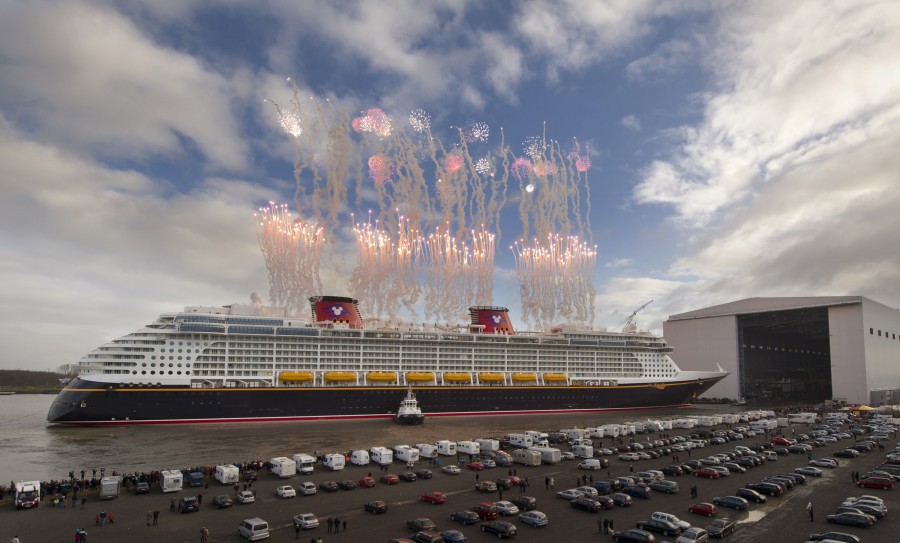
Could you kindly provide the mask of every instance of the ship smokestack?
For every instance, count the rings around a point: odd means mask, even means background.
[[[351,328],[358,329],[363,327],[363,322],[358,309],[358,300],[348,297],[326,296],[317,296],[308,298],[311,304],[312,317],[314,322],[330,322],[342,324],[346,324]]]
[[[471,319],[471,324],[479,327],[483,327],[483,333],[488,334],[501,334],[514,335],[515,331],[508,316],[508,309],[503,307],[477,306],[469,308]]]

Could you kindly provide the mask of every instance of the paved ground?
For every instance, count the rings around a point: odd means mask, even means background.
[[[258,493],[257,503],[217,511],[209,505],[213,496],[222,493],[234,494],[233,489],[212,484],[208,489],[201,489],[204,497],[201,512],[185,514],[169,513],[169,498],[198,493],[192,489],[164,496],[157,487],[151,495],[122,495],[116,500],[100,502],[96,495],[90,496],[85,509],[41,507],[37,510],[15,512],[7,495],[0,503],[0,542],[18,534],[22,543],[72,542],[75,528],[87,528],[89,542],[123,542],[146,543],[200,541],[200,527],[208,527],[211,542],[238,542],[237,528],[241,519],[260,516],[272,526],[271,542],[295,540],[290,517],[301,512],[312,512],[322,520],[333,515],[347,521],[348,531],[330,535],[324,526],[301,533],[300,541],[321,537],[325,543],[368,541],[385,542],[392,538],[413,535],[405,526],[406,520],[426,515],[437,523],[439,529],[460,529],[472,542],[494,540],[493,536],[479,532],[477,526],[463,527],[449,521],[450,513],[499,497],[474,492],[475,472],[465,471],[456,477],[437,472],[431,480],[347,491],[284,500],[277,497],[273,490],[284,482],[266,474],[253,487]],[[876,451],[849,461],[841,459],[840,466],[779,498],[771,499],[769,504],[738,515],[726,509],[724,513],[740,521],[738,532],[727,538],[736,542],[805,542],[808,534],[834,529],[857,534],[867,543],[900,541],[897,491],[861,491],[852,484],[851,471],[865,471],[879,464],[882,456]],[[576,478],[588,472],[579,471],[573,461],[550,466],[516,467],[519,476],[527,476],[532,484],[527,493],[538,499],[538,509],[550,516],[550,526],[536,529],[512,520],[519,528],[518,542],[611,540],[597,532],[597,519],[612,518],[617,529],[631,527],[655,511],[667,511],[701,527],[707,525],[708,519],[687,513],[688,504],[734,493],[737,488],[769,474],[782,473],[806,464],[806,456],[792,455],[719,481],[686,476],[676,478],[683,490],[674,496],[655,493],[650,500],[636,500],[632,507],[594,514],[576,510],[545,487],[545,477],[554,477],[557,491],[575,485]],[[830,526],[824,519],[846,496],[873,493],[884,497],[890,508],[889,516],[869,529]],[[295,486],[303,480],[321,481],[345,478],[357,480],[368,472],[369,468],[350,466],[342,472],[331,473],[321,469],[311,476],[286,480]],[[694,458],[762,441],[759,437],[693,451]],[[375,516],[362,512],[363,503],[380,498],[392,507],[388,514]],[[447,504],[433,505],[422,503],[418,497],[428,490],[442,490],[450,496]],[[94,526],[94,517],[101,509],[114,513],[115,524],[103,527]],[[671,462],[670,458],[635,463],[635,471],[658,468]],[[611,468],[613,476],[629,474],[629,464],[613,458]],[[146,527],[146,512],[151,509],[161,509],[158,527]],[[481,479],[506,476],[506,467],[480,472]],[[848,442],[844,441],[814,451],[815,456],[826,456]],[[810,523],[805,507],[813,501],[816,520]],[[688,491],[691,485],[698,485],[699,499],[692,501]],[[391,472],[400,474],[404,466],[395,462]],[[514,497],[519,491],[504,491],[505,500]],[[595,479],[606,478],[604,472],[593,472]],[[682,462],[689,458],[686,453],[680,453]],[[675,538],[657,537],[657,541]]]

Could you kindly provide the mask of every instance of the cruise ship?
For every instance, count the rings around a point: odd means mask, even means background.
[[[310,297],[311,317],[293,316],[283,308],[236,304],[220,307],[186,307],[183,312],[161,314],[152,324],[98,347],[78,361],[79,375],[66,383],[49,410],[48,422],[70,425],[107,425],[281,421],[394,417],[400,403],[412,389],[423,413],[429,417],[580,412],[684,406],[726,376],[725,372],[682,371],[669,356],[671,349],[661,337],[638,331],[613,332],[561,325],[542,332],[518,332],[512,327],[506,307],[470,307],[471,322],[453,326],[419,325],[398,322],[362,321],[355,298],[331,296]]]

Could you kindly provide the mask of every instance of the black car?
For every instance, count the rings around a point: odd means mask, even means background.
[[[741,497],[735,496],[725,496],[723,497],[714,497],[712,501],[715,505],[722,507],[729,507],[741,511],[749,509],[749,504],[747,500]]]
[[[648,486],[641,484],[626,486],[628,487],[622,488],[622,492],[630,496],[645,499],[649,499],[652,495],[652,491]]]
[[[517,529],[515,525],[506,521],[495,520],[483,523],[480,528],[482,532],[497,534],[498,538],[509,537],[514,537],[517,533]]]
[[[338,483],[339,488],[345,490],[351,490],[356,489],[357,485],[354,481],[350,480],[339,480]]]
[[[612,535],[612,540],[616,543],[655,543],[655,538],[652,533],[638,529],[630,529],[619,532],[614,532]]]
[[[440,534],[434,531],[419,531],[411,537],[411,540],[416,543],[443,543],[444,539]]]
[[[150,484],[146,482],[137,482],[135,488],[135,494],[144,494],[150,492]]]
[[[212,502],[214,507],[218,509],[231,507],[233,504],[233,500],[227,495],[218,495],[213,498]]]
[[[415,475],[420,479],[429,479],[433,477],[433,473],[431,470],[425,469],[421,469],[417,471],[416,470]]]
[[[378,500],[374,500],[366,503],[364,506],[364,511],[370,512],[374,514],[378,514],[387,513],[388,508],[384,501]]]
[[[417,480],[417,474],[412,472],[408,471],[400,474],[399,477],[402,481],[409,482],[413,482]]]
[[[767,503],[767,498],[755,490],[748,488],[740,488],[736,493],[737,496],[756,503]]]
[[[507,477],[499,478],[494,481],[495,486],[504,490],[508,490],[512,488],[513,484],[512,480]]]
[[[571,507],[592,513],[595,513],[599,511],[603,508],[601,503],[593,499],[584,497],[586,498],[576,498],[570,501]]]
[[[328,492],[336,492],[340,488],[337,482],[331,481],[325,481],[319,484],[319,489]]]
[[[759,482],[746,485],[746,487],[754,490],[762,494],[770,496],[780,496],[784,491],[782,486],[775,483],[767,482]]]
[[[464,525],[471,525],[476,523],[480,521],[479,515],[473,511],[469,510],[465,510],[463,511],[457,511],[451,514],[450,517],[452,521],[458,522]]]
[[[854,458],[858,455],[858,451],[851,449],[842,449],[832,453],[832,456],[836,457],[845,458]]]
[[[432,531],[436,530],[436,526],[434,522],[427,518],[417,518],[412,520],[407,521],[407,527],[412,530],[417,532],[424,531]]]
[[[179,502],[179,510],[181,513],[194,512],[198,512],[200,509],[200,504],[198,498],[194,496],[187,496],[181,498]]]
[[[683,531],[681,527],[671,522],[660,519],[650,518],[652,519],[637,522],[636,526],[638,529],[657,533],[671,537],[676,537]]]
[[[809,540],[816,541],[821,541],[825,540],[832,541],[839,541],[845,543],[862,543],[859,537],[855,535],[842,532],[825,532],[827,533],[815,534],[809,534]]]
[[[529,511],[533,510],[537,508],[537,502],[536,498],[529,496],[520,496],[522,495],[514,497],[511,501],[522,511]]]
[[[724,538],[726,535],[733,534],[736,526],[736,522],[728,518],[719,518],[714,520],[705,528],[711,538]]]
[[[664,475],[671,476],[679,476],[684,474],[684,472],[680,466],[674,465],[667,465],[661,470]]]
[[[845,512],[826,516],[826,520],[831,523],[856,526],[862,528],[866,528],[874,524],[875,520],[874,518],[866,514],[850,512]]]

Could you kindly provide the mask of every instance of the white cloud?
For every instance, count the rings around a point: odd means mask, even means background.
[[[639,119],[634,115],[630,114],[622,118],[621,122],[622,126],[630,130],[637,132],[641,130],[641,123]]]
[[[606,263],[605,266],[607,268],[619,268],[626,267],[630,266],[634,264],[634,260],[630,258],[619,258]]]
[[[674,76],[683,68],[690,63],[694,62],[696,53],[694,44],[684,39],[675,39],[661,45],[649,55],[630,62],[626,67],[626,76],[631,80],[642,82],[666,80]]]

